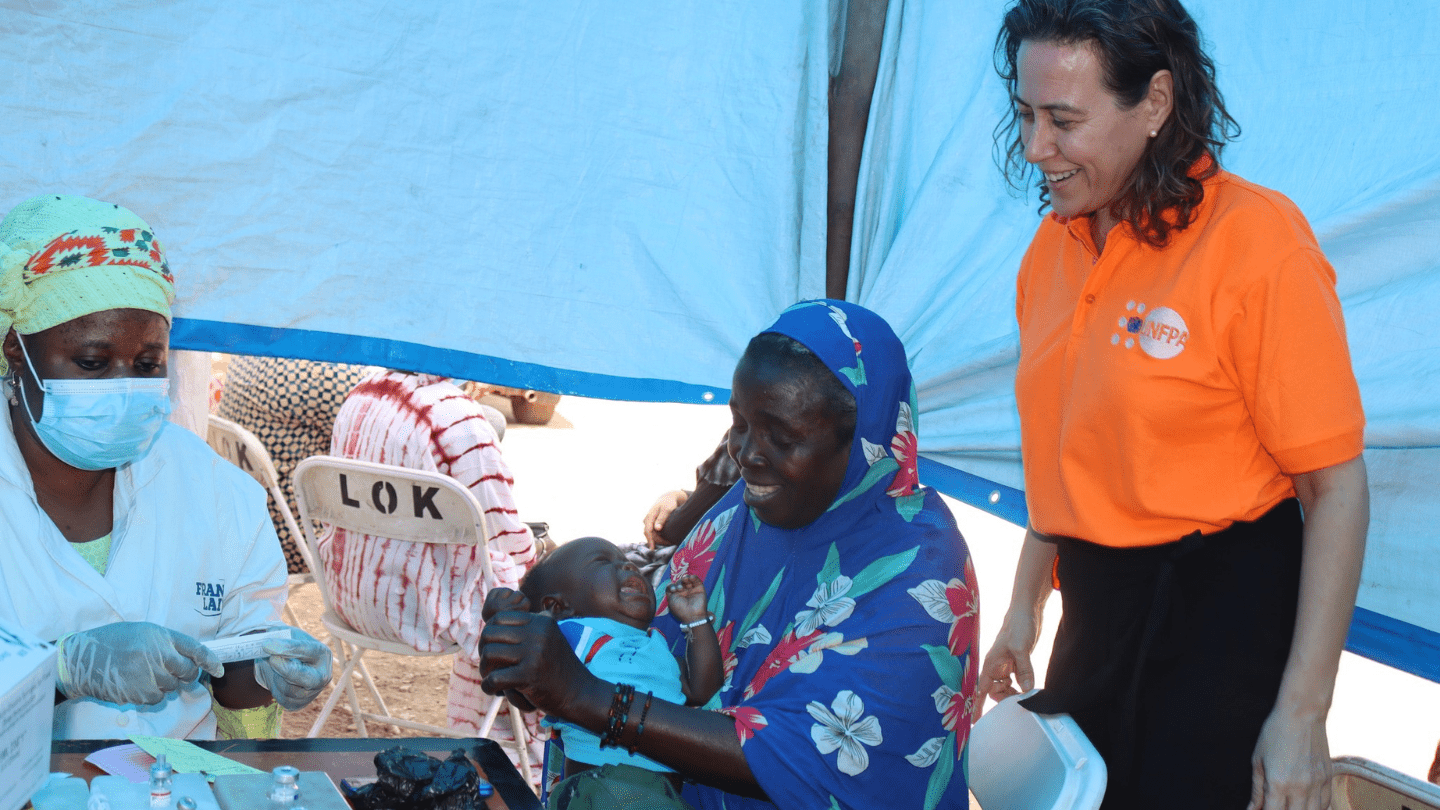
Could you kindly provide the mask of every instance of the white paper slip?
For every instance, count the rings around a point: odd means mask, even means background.
[[[262,647],[266,641],[277,639],[291,639],[289,630],[275,630],[261,633],[207,641],[201,643],[217,655],[222,663],[250,660],[266,656]]]
[[[98,750],[88,755],[85,760],[107,773],[124,778],[132,782],[139,783],[148,781],[148,769],[157,759],[136,744],[128,743]]]

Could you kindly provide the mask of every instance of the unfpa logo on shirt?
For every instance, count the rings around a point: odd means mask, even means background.
[[[225,592],[225,583],[221,582],[197,582],[195,593],[199,601],[200,606],[196,612],[203,616],[210,617],[220,616],[220,608]]]
[[[1125,349],[1132,349],[1137,343],[1145,354],[1157,359],[1170,359],[1180,354],[1184,349],[1189,338],[1188,328],[1182,316],[1174,310],[1167,307],[1158,307],[1148,311],[1145,303],[1132,301],[1127,304],[1127,312],[1118,319],[1118,331],[1112,334],[1111,345],[1119,345],[1122,341]]]

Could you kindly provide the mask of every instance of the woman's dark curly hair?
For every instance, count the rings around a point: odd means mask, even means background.
[[[1178,0],[1018,0],[1006,13],[995,46],[995,65],[1012,99],[1017,96],[1019,48],[1024,41],[1093,45],[1104,69],[1106,86],[1123,110],[1132,108],[1147,95],[1152,77],[1160,70],[1172,71],[1174,108],[1155,138],[1149,140],[1137,168],[1111,208],[1117,219],[1130,225],[1140,239],[1157,248],[1166,244],[1170,231],[1187,228],[1203,195],[1202,181],[1217,173],[1224,143],[1240,134],[1239,126],[1227,111],[1215,80],[1214,63],[1203,50],[1196,24]],[[1012,104],[1012,113],[995,128],[997,162],[1013,187],[1023,190],[1032,168],[1025,160],[1017,110]],[[1204,154],[1213,160],[1196,178],[1187,173]],[[1049,205],[1049,191],[1041,182],[1041,212]]]

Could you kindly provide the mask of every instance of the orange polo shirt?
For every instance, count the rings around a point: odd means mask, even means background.
[[[1295,492],[1289,476],[1348,461],[1362,453],[1364,417],[1349,355],[1334,275],[1303,215],[1288,198],[1222,171],[1205,183],[1204,198],[1191,224],[1158,250],[1142,243],[1124,223],[1110,230],[1103,253],[1097,253],[1087,217],[1067,221],[1052,215],[1043,220],[1020,266],[1017,301],[1021,349],[1016,385],[1029,516],[1035,530],[1113,546],[1144,546],[1172,541],[1196,530],[1208,533],[1258,517]]]

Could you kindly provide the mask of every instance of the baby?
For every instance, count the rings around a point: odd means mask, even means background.
[[[534,567],[520,584],[521,593],[498,589],[487,602],[487,615],[502,610],[544,611],[553,616],[578,657],[593,674],[608,681],[634,685],[633,711],[641,711],[651,697],[692,706],[704,705],[720,689],[723,679],[721,650],[707,610],[707,596],[702,582],[695,576],[684,576],[667,589],[669,609],[688,634],[687,652],[683,660],[671,654],[665,638],[649,628],[657,607],[654,590],[619,548],[604,539],[587,536],[559,546]],[[678,800],[679,778],[670,768],[619,747],[600,747],[600,736],[572,724],[555,720],[552,725],[563,740],[565,752],[564,776],[567,781],[551,792],[551,804],[580,790],[621,793],[602,784],[613,779],[623,781],[627,800],[646,783]],[[612,766],[581,779],[572,777],[600,766]]]

